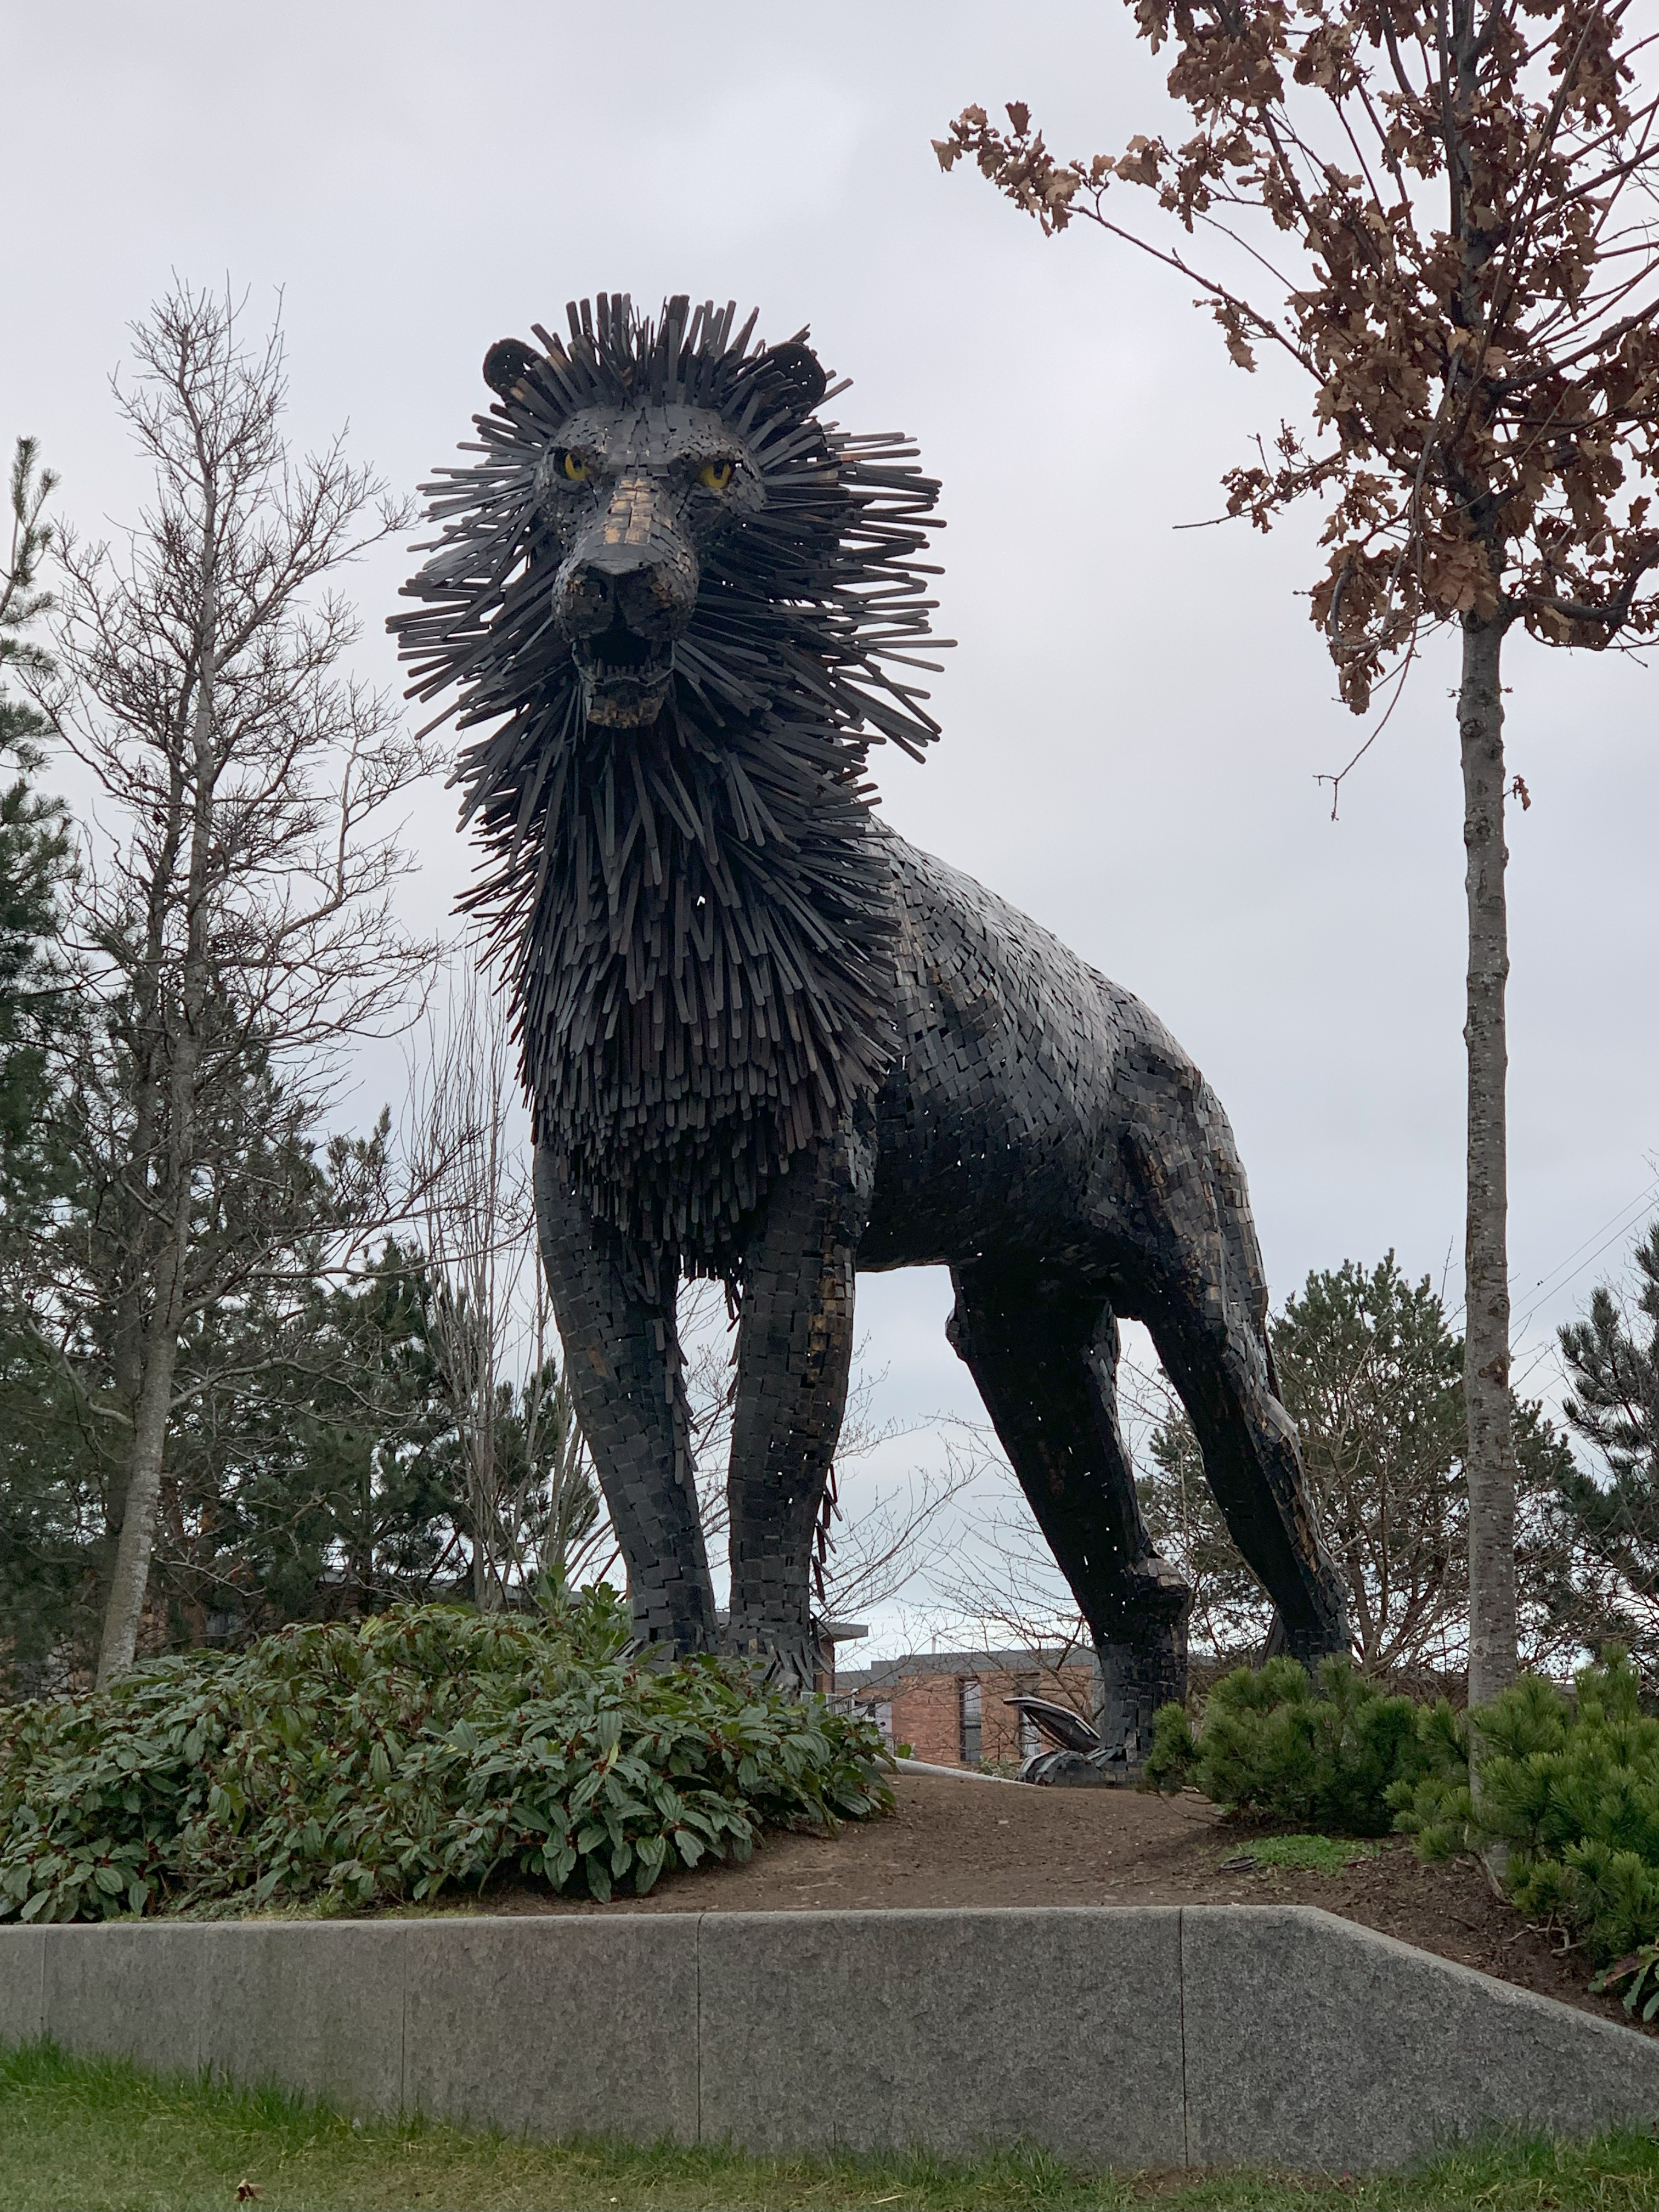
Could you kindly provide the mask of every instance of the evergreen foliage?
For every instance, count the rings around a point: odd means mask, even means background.
[[[47,1053],[69,1019],[70,996],[60,950],[64,895],[71,871],[71,847],[64,808],[36,787],[47,722],[34,706],[13,693],[7,678],[38,684],[52,673],[50,656],[33,632],[52,607],[51,595],[36,588],[40,567],[53,540],[44,511],[58,478],[40,467],[34,440],[17,440],[9,484],[10,547],[0,580],[0,1267],[8,1277],[59,1181],[60,1163],[46,1109],[52,1088]]]
[[[653,1668],[627,1660],[627,1611],[605,1584],[570,1597],[556,1589],[538,1621],[404,1606],[362,1622],[292,1628],[234,1656],[200,1653],[150,1662],[100,1692],[0,1711],[0,1917],[43,1922],[163,1912],[221,1901],[247,1907],[310,1899],[343,1909],[431,1897],[514,1872],[605,1899],[624,1881],[643,1894],[668,1866],[748,1856],[763,1826],[829,1825],[890,1805],[874,1726],[757,1686],[739,1662],[707,1658]]]
[[[1571,1695],[1539,1674],[1525,1674],[1481,1713],[1480,1814],[1475,1815],[1469,1784],[1468,1717],[1443,1698],[1424,1703],[1387,1694],[1342,1662],[1324,1662],[1316,1682],[1286,1657],[1225,1675],[1212,1693],[1196,1733],[1184,1708],[1171,1705],[1160,1712],[1148,1776],[1165,1790],[1192,1784],[1218,1804],[1285,1824],[1340,1834],[1411,1833],[1427,1860],[1503,1846],[1508,1894],[1522,1913],[1557,1924],[1596,1963],[1659,1942],[1659,1718],[1642,1709],[1639,1677],[1628,1656],[1616,1647],[1577,1674]]]
[[[1425,1777],[1399,1796],[1401,1826],[1415,1834],[1427,1857],[1497,1844],[1507,1848],[1507,1885],[1513,1901],[1528,1917],[1551,1919],[1572,1935],[1592,1960],[1603,1960],[1659,1938],[1659,1720],[1642,1710],[1639,1676],[1626,1654],[1615,1649],[1577,1676],[1574,1698],[1537,1676],[1523,1677],[1481,1715],[1480,1812],[1476,1821],[1468,1790],[1467,1726],[1446,1714],[1424,1716],[1419,1726]]]
[[[155,1587],[173,1611],[173,1640],[199,1643],[211,1618],[216,1638],[238,1643],[282,1623],[361,1615],[402,1601],[447,1597],[471,1580],[471,1560],[479,1540],[449,1382],[431,1344],[434,1304],[447,1293],[416,1247],[389,1237],[368,1268],[342,1282],[319,1273],[282,1311],[222,1310],[206,1318],[203,1343],[186,1342],[185,1358],[216,1380],[174,1431],[173,1518],[157,1540]],[[576,1574],[602,1511],[597,1484],[576,1433],[562,1373],[550,1357],[536,1374],[498,1384],[495,1440],[504,1477],[531,1499],[522,1578]]]
[[[61,945],[64,899],[72,881],[72,843],[63,805],[38,789],[46,720],[11,684],[37,684],[52,676],[52,659],[35,633],[53,604],[37,580],[53,535],[45,511],[58,479],[40,466],[34,441],[17,440],[9,483],[10,545],[0,581],[0,1649],[11,1672],[27,1669],[74,1633],[89,1498],[68,1474],[84,1455],[77,1407],[50,1357],[38,1262],[43,1226],[75,1182],[62,1134],[60,1048],[75,1036],[73,997]]]
[[[1328,1658],[1314,1682],[1292,1659],[1271,1659],[1258,1673],[1242,1667],[1214,1685],[1197,1733],[1182,1705],[1160,1711],[1147,1775],[1165,1790],[1191,1784],[1229,1809],[1351,1837],[1406,1832],[1428,1860],[1502,1846],[1509,1896],[1522,1914],[1559,1926],[1595,1963],[1659,1942],[1659,1720],[1641,1708],[1641,1682],[1629,1656],[1613,1645],[1598,1665],[1579,1671],[1572,1695],[1539,1674],[1524,1674],[1477,1717],[1483,1748],[1479,1817],[1468,1793],[1468,1717],[1440,1698],[1429,1705],[1389,1696],[1344,1662]]]
[[[1463,1348],[1428,1277],[1412,1284],[1390,1252],[1370,1269],[1350,1259],[1335,1270],[1315,1270],[1269,1327],[1279,1392],[1298,1427],[1310,1493],[1347,1598],[1359,1665],[1370,1674],[1396,1674],[1456,1667],[1468,1602]],[[1205,1481],[1196,1438],[1183,1413],[1176,1412],[1155,1431],[1140,1500],[1156,1546],[1194,1587],[1194,1639],[1228,1658],[1261,1650],[1271,1614],[1267,1600],[1236,1547]],[[1567,1444],[1535,1403],[1512,1402],[1518,1505],[1517,1567],[1524,1650],[1534,1663],[1564,1650],[1594,1649],[1594,1623],[1583,1619],[1557,1500],[1575,1471]]]
[[[87,1409],[52,1352],[24,1315],[11,1308],[0,1331],[0,1695],[21,1693],[61,1676],[87,1647],[97,1625],[90,1579],[105,1522],[96,1450],[88,1430]]]
[[[1386,1694],[1347,1662],[1333,1658],[1322,1662],[1316,1681],[1295,1661],[1283,1656],[1269,1660],[1259,1671],[1243,1667],[1223,1677],[1210,1694],[1196,1737],[1184,1707],[1171,1704],[1158,1713],[1147,1776],[1162,1788],[1176,1789],[1189,1782],[1220,1805],[1307,1828],[1364,1836],[1385,1833],[1393,1826],[1392,1788],[1421,1771],[1419,1709],[1407,1697]]]
[[[1594,1613],[1596,1639],[1621,1641],[1650,1683],[1659,1675],[1659,1221],[1654,1222],[1633,1255],[1638,1279],[1633,1310],[1606,1285],[1595,1289],[1587,1319],[1562,1327],[1559,1338],[1573,1390],[1564,1408],[1570,1428],[1589,1446],[1606,1470],[1606,1480],[1576,1465],[1565,1473],[1560,1491],[1580,1555],[1580,1578]]]
[[[451,1393],[429,1340],[433,1305],[444,1291],[415,1245],[389,1237],[358,1273],[341,1279],[298,1246],[274,1276],[198,1316],[183,1338],[146,1623],[146,1650],[239,1647],[286,1624],[356,1618],[397,1603],[447,1600],[470,1583],[477,1534]],[[72,1327],[55,1348],[26,1335],[0,1345],[0,1685],[18,1696],[66,1690],[88,1664],[96,1627],[96,1579],[123,1438],[114,1372],[112,1318],[89,1275],[64,1306]],[[537,1373],[499,1384],[495,1438],[505,1479],[529,1504],[520,1581],[527,1589],[538,1574],[587,1576],[605,1564],[601,1500],[557,1364],[549,1358]],[[301,1149],[272,1167],[272,1180],[304,1178],[314,1218],[328,1220],[332,1178]],[[95,1226],[69,1200],[63,1220],[88,1235]]]

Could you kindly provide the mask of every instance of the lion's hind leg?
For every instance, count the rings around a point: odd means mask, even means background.
[[[1000,1267],[988,1258],[952,1270],[957,1298],[948,1329],[951,1341],[970,1370],[1037,1522],[1088,1623],[1102,1668],[1103,1703],[1099,1725],[1108,1744],[1123,1747],[1131,1771],[1138,1770],[1151,1747],[1153,1716],[1161,1704],[1185,1699],[1188,1589],[1155,1554],[1137,1503],[1132,1468],[1119,1428],[1116,1399],[1117,1321],[1098,1291],[1030,1266]]]
[[[1236,1544],[1276,1607],[1283,1647],[1305,1665],[1349,1647],[1346,1600],[1310,1504],[1295,1427],[1276,1393],[1267,1328],[1267,1295],[1241,1164],[1227,1120],[1206,1085],[1170,1087],[1158,1114],[1132,1135],[1129,1149],[1138,1165],[1144,1227],[1138,1310],[1193,1423],[1210,1484]]]
[[[1183,1401],[1200,1445],[1206,1474],[1234,1542],[1275,1606],[1275,1625],[1269,1649],[1282,1649],[1310,1668],[1326,1655],[1346,1651],[1350,1640],[1345,1600],[1309,1504],[1295,1429],[1269,1382],[1264,1347],[1237,1331],[1224,1334],[1208,1314],[1176,1295],[1148,1304],[1144,1316],[1164,1366]]]

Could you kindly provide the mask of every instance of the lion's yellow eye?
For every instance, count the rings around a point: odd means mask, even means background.
[[[575,483],[586,481],[590,474],[588,465],[572,452],[568,450],[562,454],[562,472],[567,480]]]
[[[698,481],[703,487],[714,491],[724,491],[731,483],[734,466],[730,459],[709,460],[704,464],[699,472]]]

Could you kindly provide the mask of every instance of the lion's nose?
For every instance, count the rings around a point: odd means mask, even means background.
[[[561,617],[567,634],[574,638],[600,634],[619,619],[642,638],[669,639],[683,631],[696,604],[700,574],[695,551],[650,486],[623,482],[605,513],[595,519],[561,568],[556,585]]]
[[[610,629],[617,620],[642,638],[664,639],[677,636],[685,627],[696,596],[696,566],[691,563],[689,589],[684,587],[684,563],[670,558],[661,561],[632,561],[621,567],[601,556],[568,563],[560,576],[560,609],[565,631],[572,639],[597,635]]]

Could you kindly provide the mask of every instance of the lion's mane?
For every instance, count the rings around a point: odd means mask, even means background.
[[[939,733],[907,672],[929,631],[924,552],[938,490],[901,434],[852,436],[818,417],[827,384],[802,332],[781,347],[750,346],[754,317],[733,337],[734,310],[669,300],[657,321],[635,316],[625,295],[569,307],[569,337],[494,347],[487,373],[501,392],[465,460],[423,488],[442,532],[405,592],[420,605],[392,623],[422,700],[459,684],[461,726],[489,726],[454,771],[495,864],[469,896],[514,962],[525,1073],[537,1129],[600,1218],[691,1271],[741,1279],[740,1223],[791,1156],[873,1094],[894,1050],[891,899],[864,771],[870,744],[889,739],[916,756]],[[638,729],[589,725],[574,661],[552,617],[549,586],[556,558],[537,470],[576,409],[645,402],[714,408],[744,441],[760,471],[766,500],[707,550],[690,626],[677,642],[672,694],[656,720]]]

